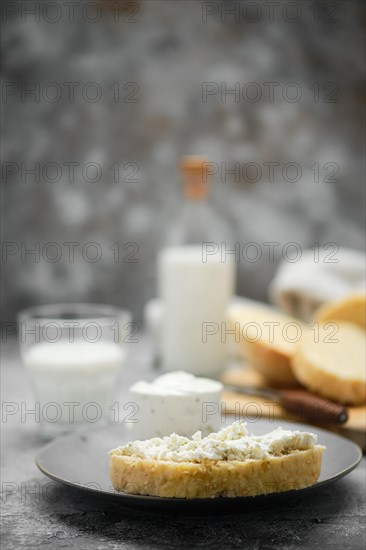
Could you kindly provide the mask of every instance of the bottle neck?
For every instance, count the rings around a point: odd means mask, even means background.
[[[193,203],[194,202],[202,202],[207,198],[208,194],[209,186],[207,176],[201,171],[194,170],[196,171],[189,172],[187,171],[184,175],[184,182],[183,193],[185,198]]]
[[[208,176],[206,167],[207,165],[207,158],[200,156],[192,156],[190,157],[183,157],[180,166],[181,171],[184,184],[183,187],[183,193],[186,198],[192,201],[202,201],[207,197],[209,188]]]
[[[221,231],[221,223],[220,217],[215,210],[208,199],[209,186],[209,175],[206,168],[207,164],[207,160],[203,157],[184,157],[181,162],[180,166],[183,183],[183,199],[180,212],[175,216],[174,221],[170,226],[166,240],[167,246],[189,245],[196,244],[200,245],[204,242],[219,239],[221,234],[226,233],[226,231]],[[220,231],[216,231],[218,226]]]

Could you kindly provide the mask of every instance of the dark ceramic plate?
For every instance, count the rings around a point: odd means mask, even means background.
[[[323,456],[322,471],[317,483],[309,488],[253,497],[241,497],[231,498],[225,497],[206,499],[180,499],[135,495],[116,492],[113,488],[109,478],[108,451],[132,438],[123,425],[118,425],[76,433],[55,440],[44,447],[36,457],[36,464],[44,474],[57,481],[82,491],[109,498],[122,505],[150,509],[185,512],[189,513],[195,510],[200,512],[227,511],[235,509],[256,509],[277,504],[281,501],[299,497],[335,481],[352,471],[360,462],[362,455],[361,449],[354,443],[342,437],[313,426],[282,421],[268,421],[262,420],[258,422],[250,422],[248,426],[250,432],[259,435],[264,434],[280,426],[286,428],[313,432],[318,434],[318,443],[328,447]]]

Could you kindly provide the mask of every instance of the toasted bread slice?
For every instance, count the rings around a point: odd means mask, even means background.
[[[319,334],[310,329],[305,332],[295,351],[292,361],[293,370],[298,380],[309,389],[326,397],[344,403],[358,405],[366,402],[366,388],[365,357],[366,341],[364,331],[352,323],[334,321],[334,326],[318,324]]]
[[[354,294],[340,301],[323,305],[315,314],[315,321],[323,323],[329,321],[346,321],[354,323],[364,330],[366,329],[366,294]]]
[[[110,475],[114,488],[118,491],[123,491],[127,493],[177,498],[201,498],[250,496],[281,492],[308,487],[315,484],[320,474],[323,448],[319,446],[312,449],[301,451],[295,451],[286,455],[259,460],[237,461],[224,461],[200,463],[186,462],[177,463],[168,461],[146,460],[129,456],[112,455],[110,461]]]
[[[249,436],[243,422],[234,422],[233,424],[202,439],[200,431],[189,439],[173,434],[167,437],[134,442],[110,451],[110,476],[115,489],[126,493],[175,498],[202,498],[251,496],[304,488],[313,485],[320,475],[323,447],[316,444],[316,435],[310,433],[284,430],[280,428],[264,436]]]
[[[269,382],[279,385],[293,385],[297,383],[292,371],[291,358],[295,350],[296,342],[300,339],[305,326],[301,321],[285,315],[269,307],[254,308],[248,309],[244,307],[243,309],[237,308],[230,319],[232,330],[239,322],[241,354],[248,362],[265,376]]]

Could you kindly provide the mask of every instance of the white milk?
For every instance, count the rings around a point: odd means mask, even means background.
[[[125,354],[120,345],[112,342],[99,342],[93,343],[75,340],[75,342],[63,341],[51,343],[44,342],[33,346],[24,352],[23,358],[26,366],[30,371],[38,400],[40,404],[41,420],[52,423],[52,418],[58,419],[53,423],[86,422],[92,425],[111,414],[107,407],[112,406],[115,399],[117,381],[123,362]],[[76,403],[73,407],[64,403]],[[56,406],[48,405],[55,402]]]
[[[226,310],[233,293],[235,278],[235,265],[233,261],[221,262],[220,255],[208,256],[206,264],[202,259],[202,246],[184,246],[164,249],[159,256],[158,271],[160,294],[164,304],[164,313],[162,332],[162,360],[164,369],[172,371],[181,370],[200,375],[216,376],[225,366],[227,358],[227,348],[225,335],[221,331],[226,327]]]

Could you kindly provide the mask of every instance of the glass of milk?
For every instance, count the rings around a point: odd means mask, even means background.
[[[104,424],[111,418],[121,371],[125,357],[124,343],[128,338],[132,326],[130,313],[115,306],[86,304],[65,304],[34,307],[18,313],[19,338],[21,355],[26,368],[29,372],[34,389],[36,402],[28,407],[34,409],[36,419],[45,435],[50,435],[86,425],[92,426]]]

